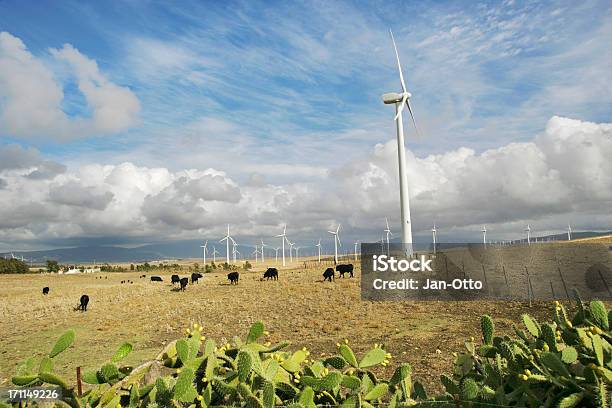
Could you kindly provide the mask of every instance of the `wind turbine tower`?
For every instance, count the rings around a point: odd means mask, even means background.
[[[486,248],[486,246],[487,242],[486,237],[487,230],[485,225],[483,225],[483,227],[481,231],[483,234],[483,243]]]
[[[526,229],[525,230],[527,234],[527,243],[529,246],[531,242],[530,238],[530,235],[531,229],[529,224],[528,224]]]
[[[206,258],[207,246],[208,240],[206,240],[205,244],[200,247],[203,248],[203,264],[206,265]]]
[[[262,263],[265,262],[264,251],[264,247],[269,245],[264,244],[263,239],[261,239],[261,259]]]
[[[436,254],[437,236],[437,229],[435,223],[434,224],[432,230],[433,247],[433,251],[434,255]]]
[[[314,245],[318,248],[318,262],[320,265],[321,261],[321,239],[319,239],[318,244]]]
[[[568,240],[569,241],[572,239],[571,236],[572,231],[571,226],[572,225],[568,224],[568,228],[567,232]]]
[[[283,267],[286,266],[285,257],[285,240],[289,241],[288,240],[286,236],[286,223],[283,228],[283,233],[275,236],[277,237],[281,237],[282,247],[282,263]]]
[[[230,235],[230,227],[228,223],[227,228],[227,235],[218,242],[221,242],[226,241],[226,261],[228,265],[230,262],[230,253],[229,248],[230,240],[233,242],[235,242],[233,238]]]

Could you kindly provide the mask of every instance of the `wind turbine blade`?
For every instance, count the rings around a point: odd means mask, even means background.
[[[404,80],[401,66],[398,52],[392,31],[390,29],[390,33],[392,40],[396,56],[396,58],[398,66],[399,74],[403,93],[407,92]]]
[[[409,100],[407,100],[407,104],[413,124],[415,128],[416,133],[418,138],[420,138],[420,133],[416,124],[416,123],[411,105]]]
[[[386,218],[385,217],[386,225],[387,230],[390,230],[388,222],[388,219]]]
[[[331,234],[334,234],[335,236],[336,232],[332,231],[328,231],[330,230],[326,231]]]

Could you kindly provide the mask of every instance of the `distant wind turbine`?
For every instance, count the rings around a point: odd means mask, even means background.
[[[255,248],[252,254],[253,255],[255,255],[255,261],[257,264],[258,260],[258,253],[259,255],[258,247],[259,246],[255,245]]]
[[[216,255],[219,254],[219,253],[213,245],[213,253],[212,251],[213,258],[213,262],[216,263]]]
[[[282,234],[276,235],[276,237],[281,237],[282,247],[282,263],[283,267],[286,266],[285,257],[285,240],[289,241],[288,240],[286,236],[286,223],[283,228],[283,230]]]
[[[387,255],[389,254],[390,244],[390,235],[393,235],[391,231],[389,225],[388,220],[385,216],[386,228],[384,231],[386,234],[386,241],[387,251]]]
[[[240,253],[238,252],[237,249],[238,244],[233,240],[232,241],[232,249],[233,259],[234,265],[236,262],[236,255]]]
[[[487,244],[486,237],[487,230],[485,225],[483,225],[483,227],[481,231],[483,234],[483,243],[486,248],[486,242]]]
[[[265,262],[264,251],[264,247],[269,245],[264,244],[263,239],[261,239],[261,257],[262,263]]]
[[[531,228],[529,224],[528,224],[526,229],[525,230],[527,233],[527,242],[529,246],[531,242],[530,240],[530,236]]]
[[[342,225],[338,224],[336,231],[328,231],[328,233],[332,234],[334,238],[334,246],[335,250],[334,254],[334,258],[336,265],[338,262],[338,246],[342,246],[341,245],[339,237],[339,230],[341,226]]]
[[[403,110],[407,106],[417,134],[418,136],[418,130],[410,102],[411,94],[407,90],[404,79],[400,62],[399,56],[392,32],[390,31],[398,67],[400,81],[402,93],[387,93],[382,96],[384,104],[394,104],[396,108],[396,114],[395,118],[397,129],[398,159],[399,165],[400,202],[402,231],[402,243],[406,246],[406,255],[411,257],[413,255],[412,246],[412,235],[410,211],[408,182],[406,170],[406,164],[404,138],[402,115]]]
[[[230,235],[230,226],[228,223],[227,228],[227,235],[218,242],[221,242],[226,241],[226,261],[228,265],[230,262],[230,255],[229,248],[230,240],[233,242],[235,242],[233,238]]]
[[[315,245],[318,249],[318,262],[320,265],[321,261],[321,239],[319,239],[317,244]]]
[[[434,255],[436,254],[437,236],[437,229],[435,223],[434,224],[432,229],[433,247],[433,251]]]
[[[357,240],[354,244],[354,260],[357,261],[358,257],[357,248],[359,244],[359,243]]]
[[[568,224],[568,228],[567,232],[568,240],[569,241],[572,239],[571,236],[572,231],[571,226],[572,225]]]
[[[278,251],[281,249],[279,248],[274,248],[275,252],[275,263],[278,263]]]
[[[287,243],[289,244],[289,248],[290,262],[291,264],[293,261],[293,246],[296,244],[291,242],[287,239]]]
[[[207,246],[208,240],[206,240],[205,244],[199,247],[203,248],[203,262],[205,266],[206,264],[206,258]]]
[[[296,254],[296,262],[299,262],[299,251],[300,247],[296,246],[295,248]]]

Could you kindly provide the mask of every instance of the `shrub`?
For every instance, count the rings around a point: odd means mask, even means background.
[[[7,274],[28,273],[29,269],[26,263],[20,260],[15,258],[11,259],[0,258],[0,274]]]

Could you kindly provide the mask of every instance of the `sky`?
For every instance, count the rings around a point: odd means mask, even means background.
[[[427,241],[434,221],[438,227],[438,240],[478,239],[485,223],[491,240],[521,238],[528,222],[534,234],[560,233],[571,223],[574,230],[612,230],[612,51],[612,4],[606,1],[544,1],[464,2],[458,1],[158,2],[152,1],[54,2],[0,0],[0,250],[23,250],[99,244],[131,245],[180,239],[221,239],[228,222],[240,244],[278,235],[286,222],[288,236],[304,248],[319,238],[333,243],[328,231],[340,223],[344,243],[379,241],[386,216],[399,236],[399,199],[394,108],[381,102],[382,93],[401,90],[389,30],[394,32],[420,135],[405,120],[410,192],[414,235]]]

